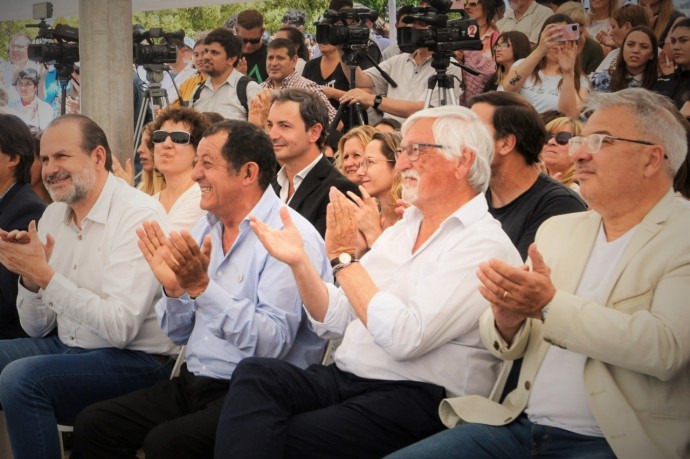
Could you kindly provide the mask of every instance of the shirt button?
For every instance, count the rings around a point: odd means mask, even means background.
[[[202,370],[206,370],[207,366],[205,364],[201,366]]]
[[[75,340],[75,337],[74,336],[70,336],[70,340]]]
[[[80,241],[82,240],[82,235],[80,234],[77,239]]]
[[[242,282],[243,278],[243,275],[242,274],[238,274],[237,276],[237,280],[238,282]]]
[[[73,265],[73,270],[76,270],[77,269],[77,265],[75,265],[77,264]]]
[[[500,347],[498,342],[496,341],[494,341],[493,346],[495,350],[498,350],[499,348]]]
[[[530,381],[526,381],[525,384],[525,389],[529,391],[531,389],[531,385]]]

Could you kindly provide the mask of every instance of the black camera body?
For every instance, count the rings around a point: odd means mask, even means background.
[[[378,13],[367,8],[347,8],[337,12],[333,10],[328,10],[324,13],[322,21],[316,24],[316,42],[322,44],[330,44],[336,46],[340,45],[348,47],[363,47],[368,44],[369,36],[369,29],[364,22],[367,18],[375,22]]]
[[[412,27],[397,27],[397,37],[399,48],[404,52],[410,53],[419,48],[427,48],[431,51],[449,52],[459,50],[483,50],[483,45],[479,33],[479,27],[475,19],[468,18],[465,10],[450,10],[452,2],[449,0],[437,0],[430,2],[430,7],[421,7],[414,9],[413,14],[404,19],[405,24],[415,22],[428,25],[430,28],[420,29]],[[448,12],[461,13],[461,18],[452,20],[448,19]]]
[[[28,58],[33,61],[43,64],[54,65],[57,71],[59,80],[68,80],[71,73],[75,68],[74,64],[80,61],[79,52],[79,29],[64,24],[60,24],[52,28],[42,19],[39,24],[28,25],[27,27],[38,27],[39,31],[37,35],[37,39],[52,40],[55,42],[47,43],[29,44],[28,51]]]
[[[174,32],[164,32],[159,28],[152,28],[147,31],[142,28],[140,29],[135,29],[133,35],[133,56],[135,65],[152,65],[170,63],[174,63],[177,58],[177,48],[173,43],[154,44],[153,38],[163,38],[168,42],[173,39],[177,39],[182,40],[186,34],[181,30]],[[146,44],[140,43],[146,40]]]

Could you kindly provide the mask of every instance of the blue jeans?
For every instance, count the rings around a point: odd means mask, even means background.
[[[481,424],[465,424],[436,434],[386,457],[386,459],[504,459],[542,458],[577,459],[616,459],[615,455],[604,438],[583,435],[558,428],[534,424],[526,416],[522,416],[506,426],[493,426]]]
[[[151,385],[158,380],[169,377],[173,362],[141,352],[112,348],[92,349],[72,348],[63,344],[56,335],[43,338],[24,338],[0,341],[0,398],[15,459],[61,458],[57,424],[72,424],[77,414],[85,407],[95,402],[119,396]]]

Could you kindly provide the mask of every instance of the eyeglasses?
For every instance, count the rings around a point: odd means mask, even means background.
[[[21,45],[13,44],[9,47],[13,50],[24,50],[28,49],[28,44],[26,45]]]
[[[242,38],[241,40],[243,44],[247,44],[249,43],[254,44],[258,44],[261,40],[263,38],[259,37],[257,38]]]
[[[421,150],[427,148],[441,148],[439,149],[447,148],[443,145],[422,143],[418,143],[405,146],[401,146],[395,150],[395,158],[397,161],[404,151],[408,156],[408,160],[411,162],[417,161],[419,159],[420,155],[426,153]]]
[[[551,139],[555,139],[557,144],[563,146],[568,145],[569,141],[573,136],[573,133],[563,131],[556,133],[549,133],[545,141],[546,145]]]
[[[31,87],[35,86],[35,83],[31,81],[21,82],[23,81],[19,81],[14,85],[17,87]]]
[[[507,42],[497,43],[493,46],[494,51],[498,51],[501,48],[506,49],[510,49],[511,47],[511,43],[506,41]]]
[[[469,7],[473,8],[479,5],[479,2],[467,2],[466,4],[465,2],[465,7]]]
[[[586,137],[580,136],[575,136],[570,138],[568,142],[569,146],[568,152],[571,157],[573,155],[579,150],[584,143],[588,152],[593,155],[597,154],[601,149],[604,143],[608,145],[612,144],[615,141],[622,141],[646,145],[656,145],[652,142],[643,140],[622,138],[603,134],[592,134]]]
[[[151,140],[154,144],[165,142],[169,135],[171,140],[174,144],[188,144],[193,141],[193,139],[190,133],[183,131],[174,131],[170,132],[162,130],[157,130],[152,133]]]
[[[372,158],[368,157],[365,160],[361,161],[358,165],[358,170],[360,167],[365,174],[368,170],[369,166],[373,165],[381,161],[395,163],[395,160],[386,159],[378,160],[378,161]]]

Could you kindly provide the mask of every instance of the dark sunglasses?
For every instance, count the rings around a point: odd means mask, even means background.
[[[555,134],[551,133],[548,134],[545,143],[546,144],[553,138],[555,138],[556,143],[563,146],[568,145],[569,141],[574,135],[571,133],[562,131]]]
[[[258,44],[261,40],[263,38],[259,37],[257,38],[243,38],[241,39],[243,44],[251,43],[252,44]]]
[[[154,144],[166,142],[165,141],[169,135],[172,142],[176,144],[188,144],[192,141],[192,137],[190,133],[183,131],[174,131],[170,132],[162,130],[157,130],[152,133],[151,140]]]

